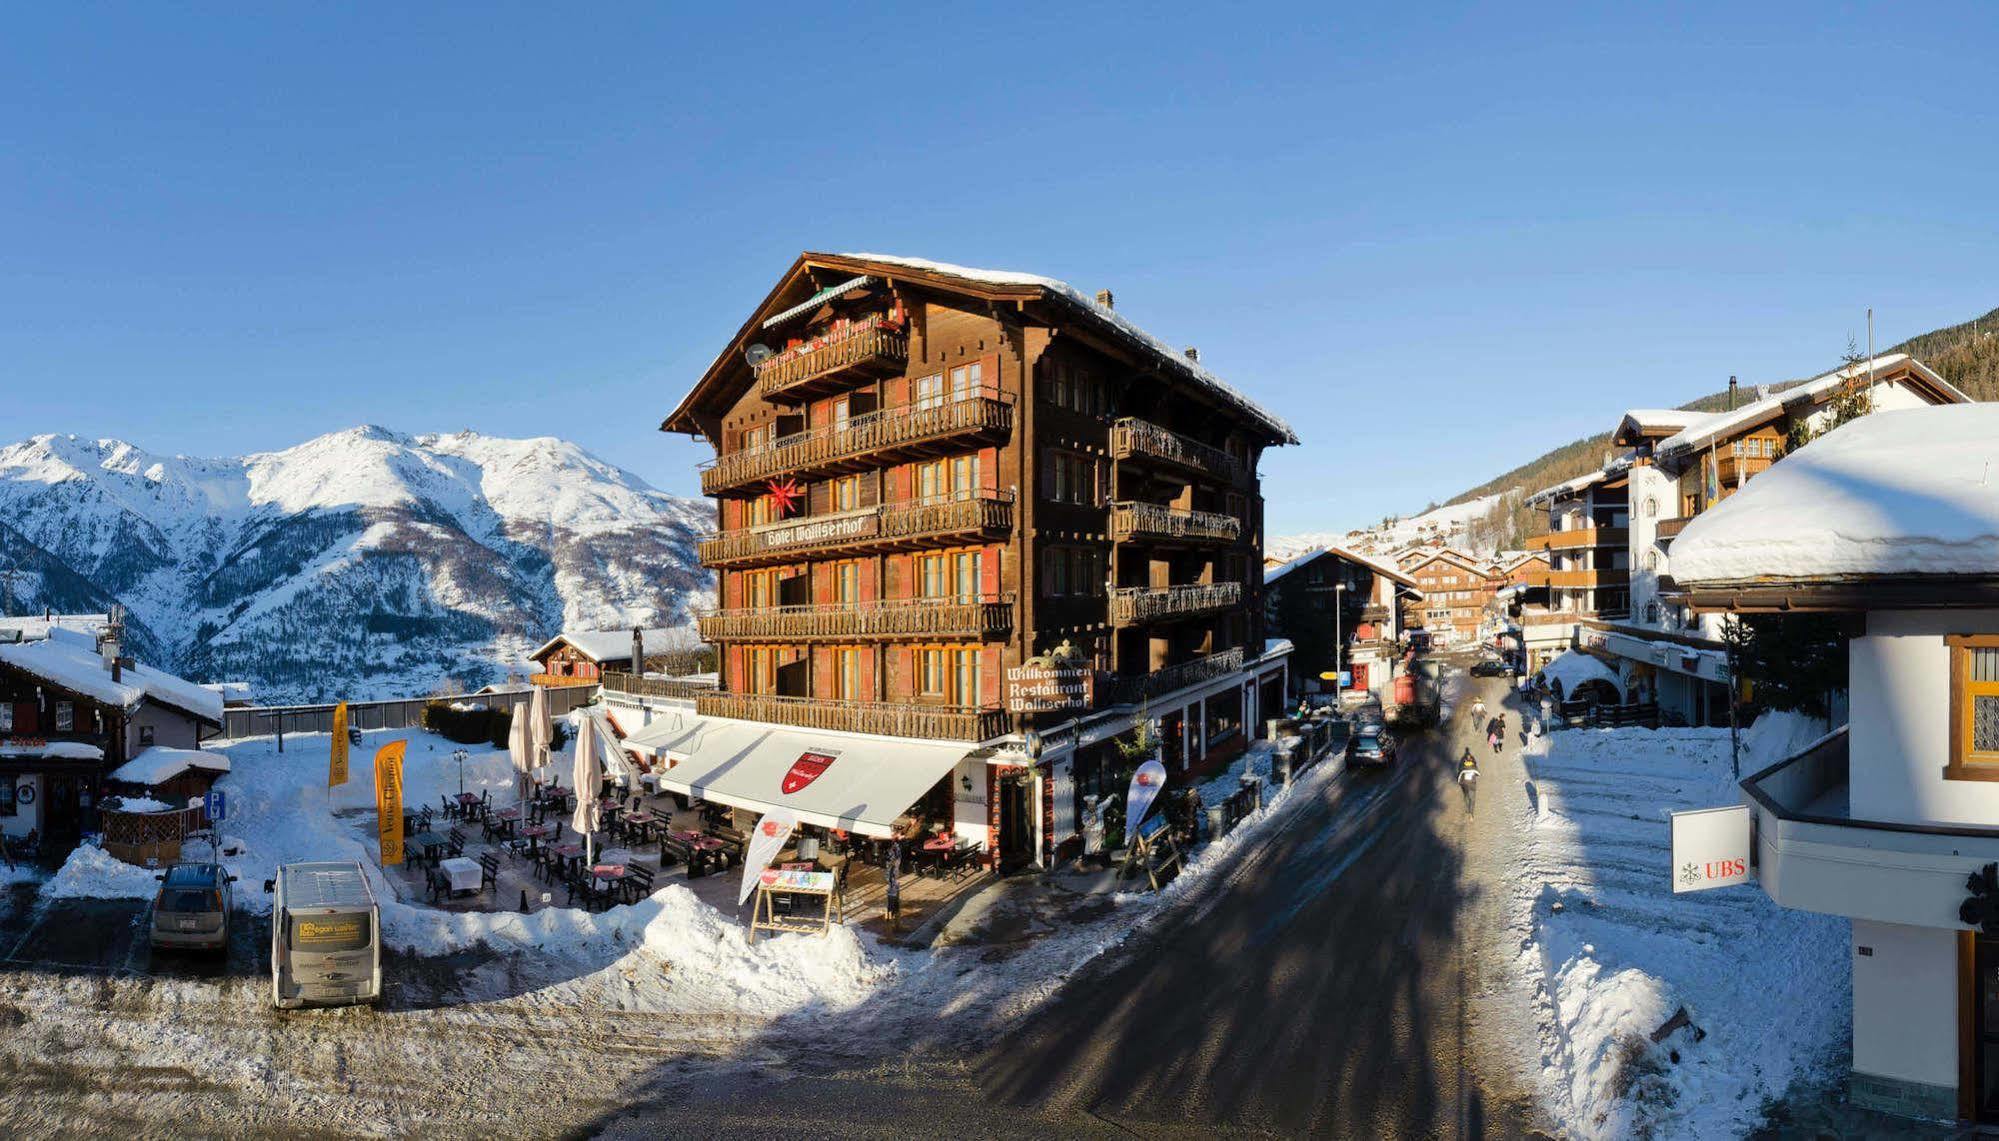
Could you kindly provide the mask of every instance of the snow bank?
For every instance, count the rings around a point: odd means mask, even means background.
[[[1979,403],[1877,412],[1845,425],[1808,444],[1693,521],[1673,543],[1672,569],[1680,583],[1738,581],[1761,578],[1804,579],[1843,575],[1938,574],[1990,575],[1999,555],[1999,405]]]
[[[1522,951],[1515,967],[1541,1012],[1542,1099],[1565,1132],[1583,1136],[1740,1136],[1759,1121],[1766,1101],[1778,1097],[1796,1077],[1835,1062],[1849,1032],[1850,1002],[1847,924],[1841,919],[1779,909],[1754,884],[1679,896],[1670,894],[1668,810],[1739,803],[1725,729],[1623,730],[1573,730],[1538,739],[1525,752],[1533,809],[1525,818],[1524,858],[1509,909]],[[1742,773],[1754,772],[1821,735],[1824,726],[1796,715],[1772,714],[1745,730]],[[1649,1037],[1683,1006],[1703,1037],[1681,1029],[1654,1046]]]
[[[1544,685],[1559,681],[1565,696],[1573,695],[1577,685],[1594,680],[1602,680],[1615,687],[1620,697],[1624,696],[1624,685],[1618,674],[1599,658],[1577,650],[1565,650],[1549,661],[1540,672]]]
[[[81,845],[75,849],[59,870],[42,885],[39,893],[45,898],[94,898],[99,899],[152,898],[158,886],[154,870],[128,864],[92,845]]]

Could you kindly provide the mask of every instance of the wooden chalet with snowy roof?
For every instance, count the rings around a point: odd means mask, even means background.
[[[702,718],[795,727],[801,747],[849,733],[874,741],[943,742],[921,796],[923,813],[1011,864],[1045,859],[1075,836],[1087,803],[1123,790],[1128,768],[1108,741],[1143,707],[1158,721],[1169,769],[1185,770],[1240,749],[1254,724],[1283,706],[1282,652],[1266,652],[1261,604],[1263,507],[1256,467],[1265,448],[1297,442],[1289,426],[1207,370],[1193,350],[1174,350],[1119,314],[1108,291],[1091,298],[1052,278],[874,255],[806,253],[789,267],[662,426],[710,441],[716,456],[701,467],[702,490],[718,500],[718,531],[699,551],[718,576],[719,606],[699,619],[702,639],[719,647],[720,691],[697,699]],[[747,810],[783,801],[775,787],[706,793]]]

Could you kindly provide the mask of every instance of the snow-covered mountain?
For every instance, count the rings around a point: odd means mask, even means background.
[[[365,425],[274,452],[222,459],[158,456],[121,441],[45,435],[0,449],[0,560],[16,566],[15,610],[100,611],[114,600],[128,607],[132,645],[141,655],[202,680],[250,680],[263,701],[377,697],[427,693],[449,677],[476,688],[518,670],[523,653],[562,627],[679,626],[713,598],[710,579],[697,563],[695,544],[713,528],[707,502],[671,496],[555,437],[504,439],[471,434],[411,436]]]
[[[1329,546],[1341,546],[1362,553],[1388,553],[1416,544],[1432,540],[1489,553],[1473,533],[1477,523],[1519,492],[1515,489],[1433,509],[1417,515],[1391,520],[1374,527],[1342,533],[1323,532],[1274,537],[1266,541],[1266,555],[1287,559]]]

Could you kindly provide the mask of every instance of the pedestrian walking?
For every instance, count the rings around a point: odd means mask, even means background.
[[[1460,765],[1457,779],[1464,797],[1468,813],[1475,814],[1475,789],[1478,773],[1476,760],[1471,750],[1466,748],[1460,760]]]
[[[901,858],[901,839],[892,839],[889,844],[884,863],[886,890],[884,914],[891,932],[900,933],[900,890],[899,877]]]
[[[1496,724],[1488,731],[1488,741],[1494,754],[1498,754],[1501,750],[1502,736]]]

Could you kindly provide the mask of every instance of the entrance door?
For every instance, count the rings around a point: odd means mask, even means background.
[[[80,840],[82,829],[81,811],[78,802],[78,779],[72,775],[46,774],[41,781],[42,806],[40,816],[44,836],[43,849],[59,851],[72,847]]]
[[[1028,780],[1004,777],[996,782],[999,799],[999,864],[1002,872],[1010,871],[1030,862],[1034,854],[1032,848],[1033,838],[1030,789]]]
[[[1980,1124],[1999,1122],[1999,939],[1980,934],[1975,938],[1974,973],[1971,990],[1973,1063],[1967,1076],[1971,1085],[1971,1114]]]
[[[1350,689],[1358,691],[1369,689],[1369,663],[1354,663],[1349,665],[1351,673],[1351,684]]]

